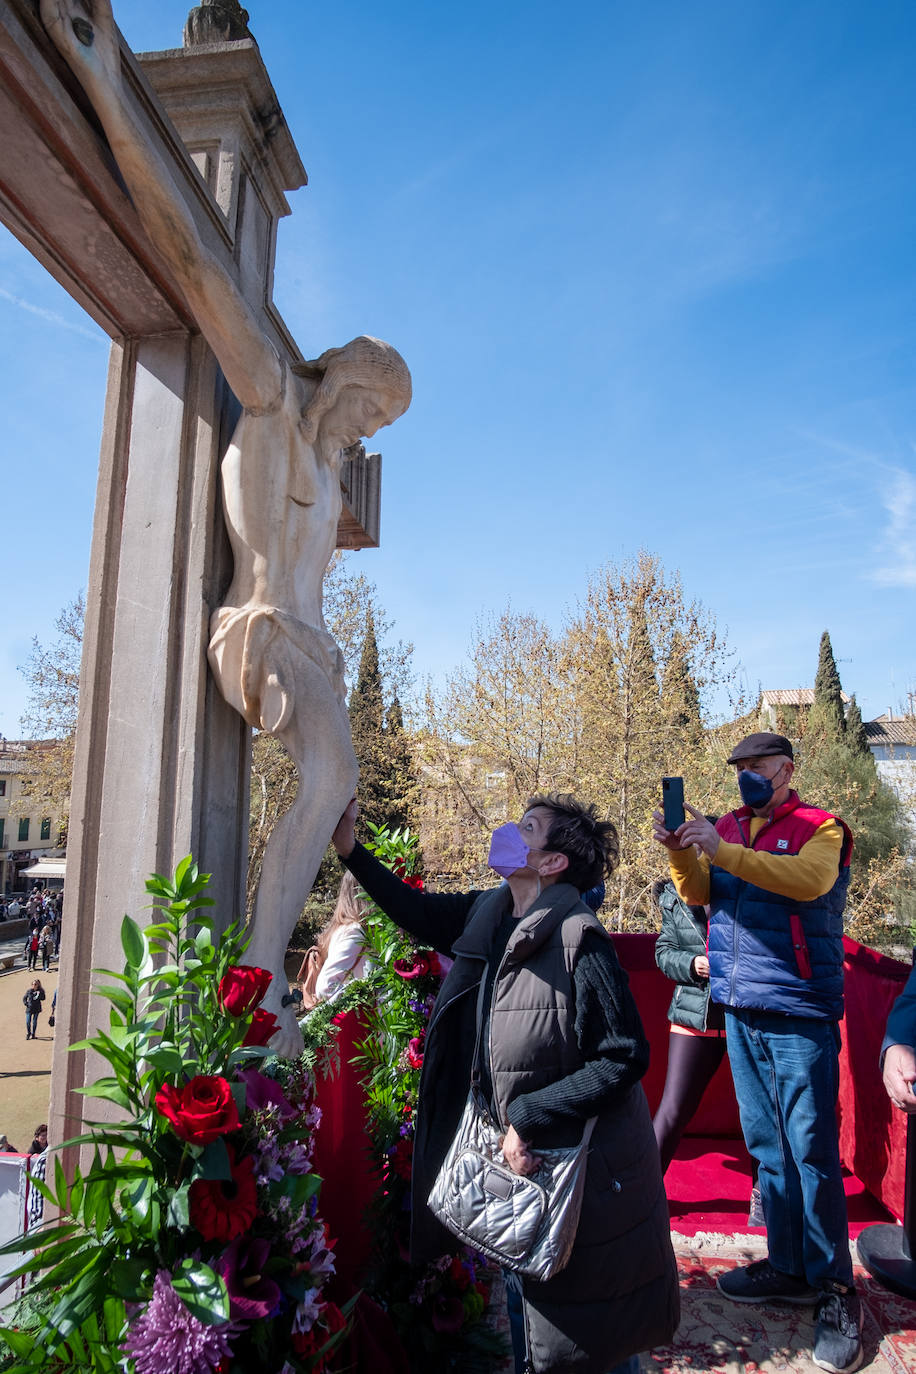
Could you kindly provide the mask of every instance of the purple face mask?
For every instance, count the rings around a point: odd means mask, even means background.
[[[497,828],[492,834],[488,858],[488,866],[506,879],[519,870],[526,867],[530,850],[523,838],[517,824],[513,822],[509,822]]]

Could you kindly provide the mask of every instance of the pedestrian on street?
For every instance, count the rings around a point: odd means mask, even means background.
[[[38,1017],[41,1013],[46,994],[40,981],[36,978],[23,997],[26,1015],[27,1039],[32,1039],[36,1038],[37,1025]]]
[[[47,1124],[41,1123],[36,1127],[35,1134],[31,1143],[29,1151],[30,1154],[37,1154],[42,1153],[47,1149],[48,1143],[48,1129]]]

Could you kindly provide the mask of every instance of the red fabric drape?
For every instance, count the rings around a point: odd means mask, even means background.
[[[340,1070],[332,1077],[316,1076],[316,1100],[322,1111],[322,1119],[315,1138],[313,1169],[323,1180],[318,1211],[328,1224],[336,1255],[336,1276],[330,1286],[330,1291],[337,1300],[345,1300],[362,1284],[369,1255],[372,1234],[363,1219],[379,1181],[370,1160],[363,1090],[356,1070],[350,1061],[356,1052],[356,1045],[366,1037],[366,1026],[358,1012],[349,1012],[337,1017]]]
[[[846,938],[844,963],[846,1014],[841,1028],[843,1039],[840,1061],[840,1086],[839,1105],[841,1157],[844,1163],[898,1220],[903,1216],[906,1119],[903,1113],[892,1107],[884,1089],[878,1063],[888,1015],[908,976],[910,967]]]

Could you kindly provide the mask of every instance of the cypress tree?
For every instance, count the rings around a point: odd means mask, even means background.
[[[368,611],[357,682],[350,696],[349,715],[353,744],[360,769],[360,775],[357,793],[362,821],[378,825],[387,824],[388,796],[382,682],[373,611]]]
[[[820,640],[818,664],[814,687],[814,702],[813,711],[820,725],[829,734],[839,737],[844,733],[846,724],[843,706],[841,681],[833,653],[829,632],[825,629]]]
[[[860,709],[856,700],[855,693],[851,698],[849,709],[846,718],[846,738],[847,744],[851,751],[857,754],[872,757],[865,728]]]
[[[404,727],[403,714],[396,689],[386,714],[384,741],[388,768],[387,791],[387,823],[392,830],[411,826],[412,814],[416,804],[417,784],[407,733]]]

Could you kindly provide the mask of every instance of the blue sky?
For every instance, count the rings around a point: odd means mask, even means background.
[[[748,689],[811,684],[821,630],[829,628],[846,691],[856,691],[867,719],[900,702],[916,684],[916,182],[914,178],[916,11],[910,0],[717,3],[583,3],[567,11],[542,3],[373,6],[358,0],[323,6],[250,0],[251,24],[310,178],[280,229],[275,299],[307,357],[364,331],[389,339],[406,357],[415,381],[410,412],[378,439],[384,454],[382,548],[358,556],[401,636],[414,640],[417,674],[441,674],[463,658],[478,618],[511,605],[559,624],[598,566],[648,548],[713,612],[740,659]],[[5,231],[0,236],[0,313],[7,569],[0,657],[0,733],[16,738],[26,693],[20,673],[33,634],[51,641],[55,615],[86,582],[108,341]],[[138,51],[179,46],[187,3],[114,0],[127,41]]]

